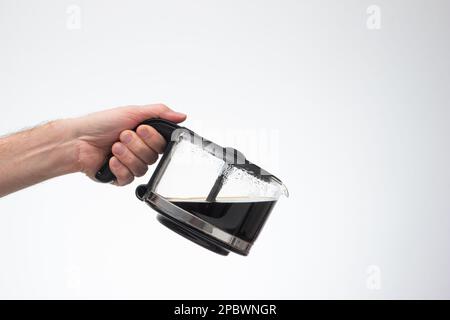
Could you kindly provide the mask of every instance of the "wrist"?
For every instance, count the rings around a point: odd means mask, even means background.
[[[48,173],[46,179],[78,171],[78,166],[76,126],[74,126],[72,119],[61,119],[59,120],[54,120],[34,129],[35,133],[29,142],[30,146],[30,150],[29,154],[33,157],[33,164],[40,166],[39,171]]]
[[[51,127],[51,133],[60,137],[59,142],[52,147],[56,156],[59,160],[61,165],[57,175],[72,173],[80,171],[79,156],[79,135],[76,119],[69,118],[67,119],[62,119],[53,121],[47,124]]]

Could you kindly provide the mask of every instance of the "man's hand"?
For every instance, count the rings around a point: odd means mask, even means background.
[[[109,162],[111,170],[117,178],[116,184],[121,186],[132,182],[135,176],[139,177],[146,173],[148,166],[156,162],[159,154],[163,152],[166,143],[163,137],[152,127],[145,125],[139,126],[135,133],[132,129],[144,120],[152,118],[161,118],[178,123],[185,120],[186,115],[173,111],[166,106],[161,104],[141,106],[127,106],[99,112],[75,119],[74,123],[78,132],[78,154],[79,170],[83,172],[92,178],[103,163],[108,155],[112,153],[113,155]]]
[[[78,118],[52,121],[46,124],[8,136],[0,138],[0,197],[10,193],[57,176],[80,171],[92,178],[110,153],[114,155],[109,162],[111,170],[117,178],[116,185],[124,185],[129,183],[137,176],[142,176],[147,170],[147,166],[154,163],[164,148],[166,142],[156,130],[149,126],[143,125],[138,127],[136,133],[132,130],[144,120],[152,118],[161,118],[178,123],[185,119],[186,115],[172,111],[163,104],[140,106],[127,106],[99,112]]]

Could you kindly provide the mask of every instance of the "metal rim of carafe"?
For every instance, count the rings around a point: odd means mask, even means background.
[[[228,233],[222,230],[202,219],[175,205],[161,196],[151,191],[146,195],[144,196],[143,200],[149,204],[152,204],[156,206],[171,217],[196,229],[218,240],[243,253],[248,254],[252,245],[252,244]]]

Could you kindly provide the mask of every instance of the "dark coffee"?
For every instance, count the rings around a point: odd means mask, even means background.
[[[169,199],[170,202],[227,232],[248,242],[253,242],[257,237],[260,231],[272,209],[276,201],[272,199],[242,199],[226,198],[222,199],[218,198],[213,202],[207,202],[206,200],[194,199]]]

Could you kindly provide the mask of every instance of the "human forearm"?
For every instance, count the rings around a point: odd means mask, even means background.
[[[131,182],[135,176],[142,176],[147,171],[147,166],[152,164],[158,159],[158,153],[162,153],[166,142],[162,136],[152,127],[145,125],[140,125],[136,131],[130,130],[135,128],[143,121],[150,118],[161,118],[178,123],[185,119],[186,115],[174,111],[162,104],[134,106],[120,107],[90,114],[82,117],[55,121],[24,131],[0,139],[0,197],[45,180],[65,174],[80,171],[93,179],[98,169],[104,162],[108,155],[113,154],[109,162],[112,172],[116,178],[115,185],[125,185]]]
[[[65,174],[78,171],[77,148],[76,134],[71,123],[72,119],[52,121],[40,126],[11,135],[0,139],[0,197],[29,186],[48,179]]]

